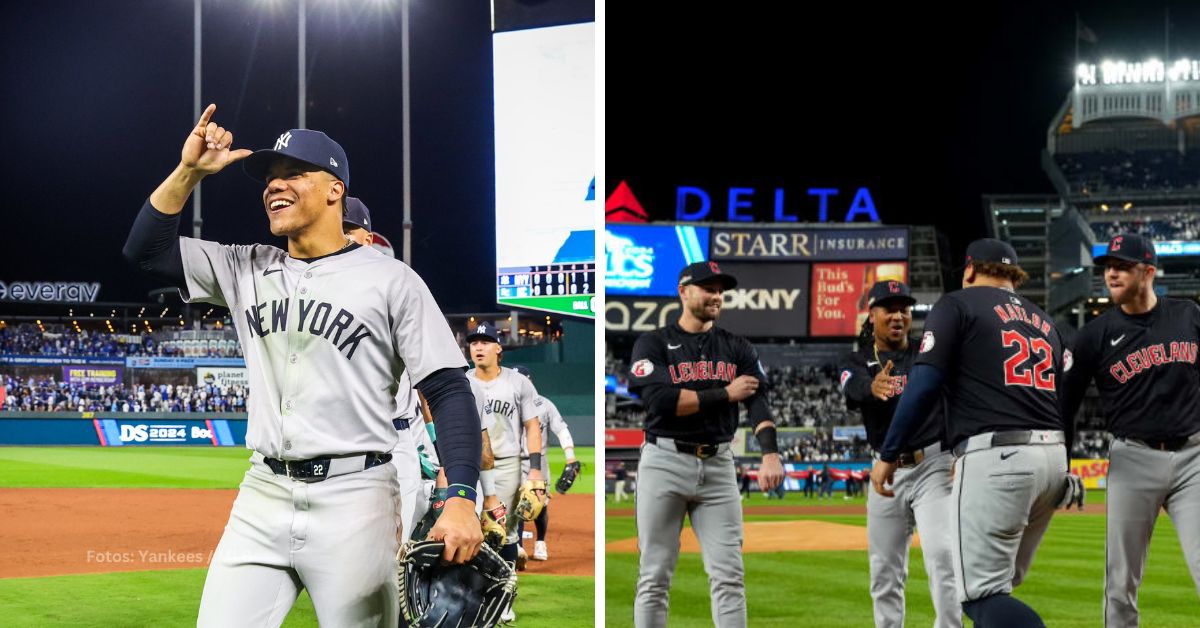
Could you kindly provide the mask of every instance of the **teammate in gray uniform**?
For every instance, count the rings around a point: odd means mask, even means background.
[[[216,107],[210,104],[186,139],[179,164],[142,207],[123,250],[127,261],[180,287],[184,299],[229,307],[244,354],[250,385],[246,442],[254,454],[207,575],[197,623],[201,626],[279,626],[303,587],[308,590],[320,623],[332,626],[396,626],[398,619],[397,568],[399,488],[389,454],[398,440],[394,426],[396,381],[406,369],[440,416],[448,474],[453,484],[464,484],[464,498],[451,499],[432,536],[446,540],[445,558],[462,563],[476,554],[483,538],[472,507],[480,454],[478,427],[460,352],[440,310],[421,279],[406,265],[347,241],[342,230],[342,204],[349,181],[349,162],[340,146],[321,132],[297,129],[282,134],[271,151],[232,150],[233,134],[210,121]],[[245,158],[245,172],[266,184],[262,201],[273,234],[287,237],[287,251],[266,245],[230,246],[178,236],[179,215],[190,193],[203,178]]]
[[[1130,233],[1115,236],[1096,263],[1105,267],[1105,281],[1114,306],[1083,327],[1072,346],[1073,360],[1065,374],[1063,413],[1071,425],[1089,382],[1095,380],[1109,431],[1115,436],[1111,446],[1106,499],[1107,512],[1104,623],[1113,628],[1139,625],[1137,601],[1149,544],[1160,509],[1166,511],[1172,520],[1194,581],[1200,592],[1200,373],[1197,369],[1197,351],[1200,346],[1200,309],[1193,300],[1157,297],[1152,286],[1159,265],[1153,242],[1142,236]]]
[[[480,323],[467,337],[471,358],[476,367],[468,371],[468,378],[477,380],[483,386],[487,399],[486,404],[494,416],[496,421],[489,433],[494,454],[496,493],[507,511],[506,530],[506,543],[499,555],[516,565],[520,546],[519,529],[520,519],[516,514],[516,506],[522,481],[522,450],[524,446],[530,453],[531,470],[528,478],[532,480],[546,480],[541,469],[542,448],[540,424],[535,403],[537,392],[530,380],[515,371],[500,364],[503,349],[496,328],[489,323]],[[512,621],[515,616],[510,610],[504,614],[504,621]]]
[[[634,610],[634,624],[640,628],[666,626],[668,615],[668,594],[679,551],[683,520],[687,515],[700,542],[706,572],[709,576],[713,623],[722,628],[747,625],[741,544],[743,538],[741,501],[730,444],[738,423],[738,402],[744,402],[764,456],[757,481],[766,492],[783,482],[783,468],[778,451],[776,431],[766,399],[766,377],[753,347],[744,339],[713,325],[720,314],[723,292],[736,286],[736,279],[722,272],[716,262],[701,262],[685,267],[679,274],[678,291],[682,304],[679,322],[639,336],[632,351],[629,389],[642,398],[646,409],[645,439],[638,468],[636,508],[639,550],[639,573]]]
[[[554,403],[543,395],[538,395],[535,401],[541,426],[542,456],[541,472],[544,478],[550,478],[548,458],[549,441],[548,433],[553,432],[564,452],[567,464],[578,463],[574,451],[574,443],[568,427]],[[548,547],[545,540],[548,530],[548,511],[552,495],[548,490],[545,504],[535,521],[536,537],[535,548],[531,558],[540,561],[548,561]],[[522,474],[528,476],[529,471],[528,450],[523,450]],[[526,366],[516,365],[514,369],[532,381],[532,373]],[[522,523],[519,533],[523,535],[524,524]]]
[[[962,610],[956,595],[950,535],[951,453],[943,444],[944,420],[941,403],[937,405],[901,456],[891,489],[883,493],[869,492],[867,496],[870,578],[876,628],[904,626],[905,596],[909,552],[914,528],[918,529],[936,617],[935,626],[949,628],[962,626]],[[877,458],[917,353],[917,345],[908,341],[912,318],[911,308],[916,302],[906,285],[897,281],[876,282],[869,292],[869,315],[859,340],[859,349],[849,355],[840,375],[840,385],[850,408],[861,410],[868,439]]]

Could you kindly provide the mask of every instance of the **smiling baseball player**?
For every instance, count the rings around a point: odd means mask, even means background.
[[[124,249],[125,259],[179,287],[186,302],[206,302],[229,307],[244,354],[251,388],[246,439],[254,454],[207,575],[197,623],[201,626],[279,626],[302,589],[308,590],[320,624],[334,626],[395,626],[398,620],[397,569],[399,488],[389,453],[397,443],[395,398],[399,376],[407,371],[438,417],[445,468],[458,497],[451,498],[431,535],[446,542],[444,558],[462,563],[476,554],[483,537],[473,509],[480,454],[479,423],[463,368],[465,363],[444,318],[424,283],[408,266],[347,240],[342,230],[343,202],[349,183],[349,164],[342,147],[321,132],[296,129],[281,134],[272,151],[233,150],[233,134],[210,120],[217,106],[209,105],[186,139],[178,166],[150,196],[135,221]],[[180,213],[190,193],[202,179],[243,158],[246,173],[265,184],[261,200],[273,234],[287,237],[287,251],[268,245],[232,246],[177,236]]]
[[[938,403],[901,454],[890,496],[870,491],[867,496],[867,520],[871,594],[876,628],[903,627],[905,616],[905,588],[908,572],[909,549],[915,527],[919,533],[938,628],[962,627],[962,610],[955,593],[953,562],[949,531],[952,455],[943,445],[944,422],[943,407]],[[898,280],[877,282],[869,292],[869,315],[857,350],[849,355],[839,379],[849,407],[860,410],[871,447],[877,458],[912,367],[918,356],[918,343],[908,341],[912,319],[911,308],[916,302],[907,286]]]
[[[1071,425],[1090,381],[1095,380],[1109,431],[1113,434],[1107,482],[1106,572],[1104,613],[1106,626],[1138,626],[1139,620],[1137,601],[1151,535],[1160,510],[1165,510],[1172,520],[1196,587],[1200,592],[1200,373],[1197,369],[1197,350],[1200,345],[1200,309],[1193,300],[1158,297],[1152,288],[1159,261],[1152,241],[1138,234],[1116,235],[1095,262],[1105,268],[1104,278],[1114,306],[1082,328],[1072,347],[1073,363],[1066,372],[1063,406],[1064,416]]]

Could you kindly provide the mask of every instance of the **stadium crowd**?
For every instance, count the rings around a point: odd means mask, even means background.
[[[3,411],[44,412],[95,412],[99,411],[120,412],[245,412],[248,389],[242,386],[210,384],[191,386],[167,384],[126,386],[122,383],[108,385],[60,381],[53,377],[40,379],[29,378],[22,380],[6,375],[2,379],[6,391]]]

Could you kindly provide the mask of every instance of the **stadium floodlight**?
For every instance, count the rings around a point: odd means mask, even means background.
[[[1126,202],[1123,207],[1123,210],[1127,211],[1131,209],[1133,205],[1131,202]]]
[[[1108,212],[1110,208],[1107,204],[1101,204],[1100,207],[1103,212]]]

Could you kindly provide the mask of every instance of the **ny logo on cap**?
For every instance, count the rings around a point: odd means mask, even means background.
[[[485,334],[486,332],[486,326],[482,325],[479,325],[476,329],[475,333],[480,334]]]
[[[712,272],[716,274],[720,274],[721,272],[716,262],[710,261],[708,263],[710,268]]]
[[[1110,251],[1116,251],[1120,250],[1120,247],[1124,236],[1118,236],[1112,240],[1112,242],[1110,245]]]
[[[889,281],[889,291],[892,293],[899,293],[900,289],[897,281]]]
[[[338,167],[338,164],[333,157],[330,157],[329,162],[332,167]]]
[[[278,138],[276,144],[275,142],[274,150],[278,150],[282,148],[287,148],[291,138],[293,138],[289,130],[283,134]]]

